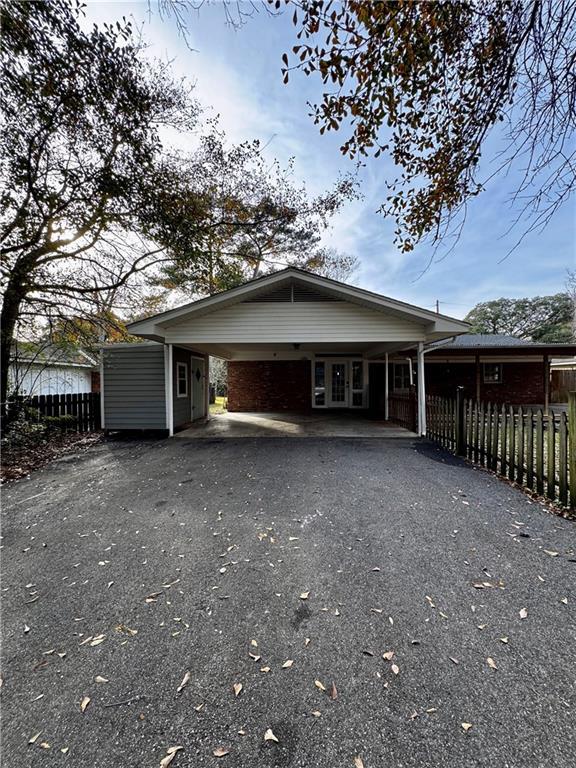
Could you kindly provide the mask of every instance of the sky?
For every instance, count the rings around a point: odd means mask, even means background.
[[[195,85],[194,92],[210,117],[216,115],[231,144],[259,138],[269,159],[277,158],[283,165],[293,156],[296,181],[304,182],[311,194],[319,194],[331,186],[339,174],[354,170],[354,165],[340,154],[341,133],[320,135],[310,116],[308,103],[317,102],[323,93],[320,79],[296,73],[285,86],[280,73],[282,52],[289,52],[296,39],[289,12],[273,17],[261,9],[238,30],[227,24],[221,3],[204,3],[199,11],[189,10],[186,20],[189,31],[187,42],[180,35],[173,18],[160,17],[156,0],[137,2],[87,0],[86,24],[130,18],[148,43],[147,55],[170,62],[175,74],[186,78]],[[448,253],[434,255],[431,245],[421,244],[410,254],[401,254],[393,244],[394,223],[376,212],[386,195],[386,173],[391,167],[384,159],[369,159],[360,176],[362,199],[349,203],[335,216],[324,240],[326,244],[357,257],[361,265],[351,281],[361,287],[431,309],[439,300],[441,313],[461,318],[477,303],[503,297],[515,298],[556,293],[564,289],[567,270],[576,268],[576,207],[573,199],[563,207],[543,232],[530,233],[516,250],[510,252],[525,229],[509,230],[518,212],[509,202],[521,169],[496,178],[469,207],[466,223],[458,242]],[[171,136],[171,141],[183,151],[193,144],[193,136]],[[499,144],[497,134],[490,140],[485,157]]]

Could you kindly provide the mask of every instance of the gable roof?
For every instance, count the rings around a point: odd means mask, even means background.
[[[14,363],[24,362],[33,365],[51,366],[49,365],[93,368],[99,365],[98,361],[83,350],[71,344],[63,344],[24,342],[20,341],[14,344],[12,358]]]
[[[288,267],[283,270],[254,279],[235,288],[194,301],[176,308],[132,323],[127,326],[131,333],[153,338],[158,328],[166,328],[179,323],[192,316],[200,316],[237,303],[251,300],[285,284],[293,282],[303,288],[319,290],[326,296],[359,304],[375,310],[385,311],[405,318],[422,325],[434,324],[439,330],[455,334],[465,333],[470,326],[465,322],[364,289],[353,286],[294,267]]]

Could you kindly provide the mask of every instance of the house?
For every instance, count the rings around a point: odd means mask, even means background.
[[[457,386],[463,387],[464,397],[501,404],[522,405],[538,405],[546,409],[552,401],[551,378],[551,360],[573,359],[576,348],[576,344],[536,343],[505,335],[485,334],[468,334],[459,336],[453,340],[432,345],[426,353],[426,387],[429,394],[453,397]]]
[[[58,345],[50,343],[20,343],[14,347],[13,358],[9,372],[9,382],[10,390],[27,396],[84,393],[99,391],[100,377],[98,361],[83,350],[71,345]]]
[[[463,387],[465,396],[499,402],[549,404],[549,358],[575,355],[576,345],[538,345],[509,337],[465,335],[470,327],[464,322],[378,294],[291,267],[250,281],[244,285],[129,324],[130,333],[143,339],[143,343],[108,345],[102,351],[102,423],[106,430],[155,429],[172,433],[208,416],[208,356],[228,361],[228,410],[234,412],[313,412],[344,410],[385,420],[399,417],[398,409],[411,412],[404,420],[417,427],[419,434],[426,434],[425,396],[429,393],[454,397],[458,386]]]
[[[381,405],[381,418],[388,418],[389,365],[391,357],[413,353],[418,371],[423,372],[426,348],[433,343],[467,332],[467,323],[381,295],[292,267],[251,281],[238,287],[128,325],[129,332],[146,340],[141,344],[118,344],[105,347],[102,352],[102,423],[106,430],[139,429],[165,429],[170,435],[196,420],[205,418],[208,411],[208,359],[210,355],[228,360],[228,408],[232,411],[303,411],[339,409],[368,413]],[[425,377],[418,376],[418,429],[425,435]],[[379,400],[370,393],[376,385],[384,393]]]

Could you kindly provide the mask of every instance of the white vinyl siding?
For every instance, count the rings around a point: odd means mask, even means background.
[[[90,369],[76,367],[40,365],[21,363],[20,366],[14,366],[10,368],[9,378],[11,388],[17,388],[19,394],[28,395],[42,395],[88,393],[92,391],[92,378]]]
[[[166,327],[165,341],[171,343],[261,343],[340,342],[419,341],[425,339],[425,327],[392,314],[369,309],[349,302],[307,302],[297,303],[251,302],[238,304]]]

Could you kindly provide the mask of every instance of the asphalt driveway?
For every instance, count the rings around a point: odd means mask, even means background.
[[[499,480],[464,465],[430,446],[409,440],[273,439],[105,442],[81,456],[60,461],[4,489],[2,544],[2,764],[6,766],[158,767],[170,748],[179,746],[170,765],[323,768],[464,766],[575,766],[576,745],[576,523],[553,516]]]

